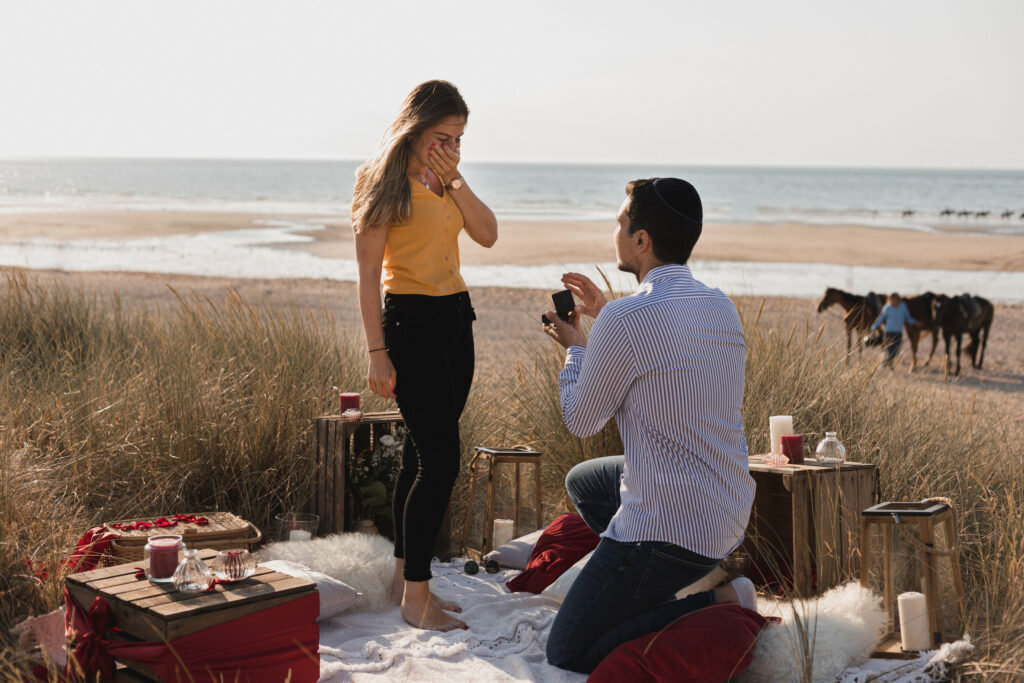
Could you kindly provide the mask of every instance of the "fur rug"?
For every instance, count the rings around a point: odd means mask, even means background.
[[[359,610],[380,611],[397,604],[389,595],[394,569],[393,543],[383,536],[372,534],[346,533],[316,539],[306,542],[280,542],[267,545],[259,552],[258,561],[277,560],[286,560],[298,563],[337,579],[363,594],[363,599],[352,609]]]
[[[839,674],[849,667],[862,664],[870,657],[887,618],[879,596],[854,581],[832,589],[818,598],[787,602],[765,599],[758,599],[758,610],[762,615],[780,617],[783,623],[768,625],[756,640],[753,663],[738,680],[755,683],[802,681],[801,672],[809,662],[811,669],[810,679],[816,681],[834,681]]]

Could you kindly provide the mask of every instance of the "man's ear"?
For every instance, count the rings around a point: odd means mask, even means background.
[[[643,228],[639,229],[631,236],[633,241],[634,246],[638,253],[643,253],[650,250],[652,247],[652,242],[649,233]]]

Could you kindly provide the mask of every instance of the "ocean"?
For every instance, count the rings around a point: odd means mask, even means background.
[[[134,239],[54,240],[31,238],[0,244],[0,265],[73,271],[126,271],[249,278],[319,278],[355,281],[355,260],[326,258],[288,247],[313,240],[309,233],[323,228],[322,221],[347,216],[357,161],[67,160],[0,160],[0,213],[89,209],[168,209],[253,212],[266,215],[249,229]],[[476,191],[502,219],[612,221],[630,178],[671,175],[690,179],[702,194],[706,222],[768,223],[801,222],[823,225],[856,224],[930,231],[959,230],[1024,236],[1024,171],[757,168],[611,165],[464,164],[462,169]],[[906,292],[977,293],[999,303],[1024,304],[1024,272],[967,271],[814,264],[700,261],[690,262],[696,277],[732,295],[819,297],[827,285],[861,293],[881,287]],[[618,290],[627,291],[634,286],[609,263],[557,263],[541,266],[462,266],[467,285],[553,289],[566,269],[581,271],[598,280],[597,266],[611,274]]]
[[[971,230],[1024,235],[1024,171],[718,167],[702,166],[466,163],[461,167],[474,189],[501,218],[532,220],[611,220],[624,195],[623,186],[630,179],[657,176],[677,176],[691,181],[702,195],[707,222],[850,224],[930,230],[968,226]],[[106,159],[49,159],[41,160],[0,160],[0,212],[85,208],[169,208],[302,214],[347,215],[357,161]]]

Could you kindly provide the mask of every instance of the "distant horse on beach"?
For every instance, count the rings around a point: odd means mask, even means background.
[[[876,295],[876,302],[871,302],[868,297],[852,294],[836,288],[828,287],[817,308],[817,312],[821,313],[833,305],[838,304],[844,309],[845,313],[843,319],[846,328],[847,346],[847,355],[851,352],[852,336],[856,333],[858,341],[858,351],[863,351],[863,341],[860,334],[869,330],[886,299],[885,295]]]
[[[903,302],[907,305],[908,310],[916,323],[904,325],[911,348],[911,371],[915,371],[917,366],[916,355],[919,341],[923,334],[930,334],[932,338],[932,347],[925,363],[927,367],[934,355],[938,338],[938,327],[933,316],[932,304],[937,296],[930,291],[916,296],[903,298]]]
[[[956,297],[941,295],[936,296],[932,303],[933,316],[936,324],[942,331],[945,344],[946,362],[946,372],[949,373],[950,361],[949,349],[951,336],[956,338],[956,375],[960,374],[960,358],[962,335],[967,334],[972,338],[967,350],[971,357],[972,367],[982,369],[984,354],[990,329],[994,315],[994,307],[989,301],[981,297],[964,294]]]

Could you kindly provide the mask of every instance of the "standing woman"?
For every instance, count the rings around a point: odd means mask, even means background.
[[[402,618],[415,627],[445,631],[467,626],[444,610],[459,612],[460,608],[429,593],[431,553],[460,467],[459,421],[474,374],[473,309],[459,267],[458,235],[463,229],[477,243],[490,248],[497,240],[497,221],[492,211],[473,193],[459,171],[461,140],[468,118],[468,107],[454,84],[436,80],[420,84],[407,96],[376,157],[358,168],[351,213],[359,275],[358,295],[369,355],[368,385],[378,395],[396,398],[407,428],[402,466],[394,492],[395,554],[394,594],[401,595]],[[382,313],[381,284],[385,293]]]

